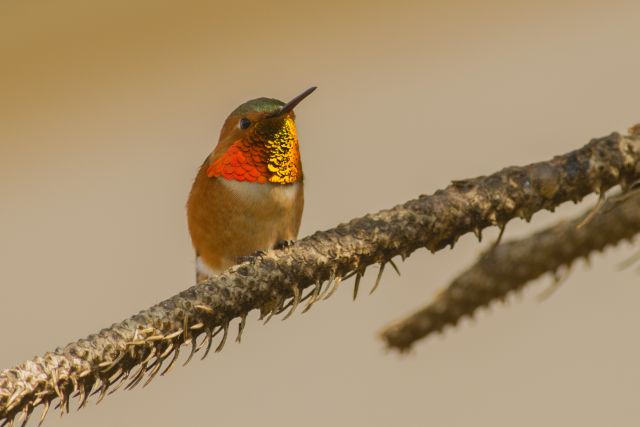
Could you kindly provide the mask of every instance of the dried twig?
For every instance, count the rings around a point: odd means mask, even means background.
[[[602,205],[599,200],[597,205],[572,221],[565,221],[523,239],[511,241],[492,247],[478,258],[477,262],[460,275],[427,306],[402,320],[387,327],[381,334],[388,347],[406,351],[417,341],[435,332],[440,332],[446,325],[456,325],[463,316],[470,316],[480,307],[487,305],[496,300],[503,300],[508,293],[519,290],[529,282],[547,273],[553,273],[554,283],[543,296],[545,297],[557,288],[566,277],[569,269],[576,260],[588,257],[593,253],[632,237],[640,232],[640,191],[636,190],[631,198],[614,197]]]
[[[327,231],[316,233],[285,249],[274,251],[233,268],[203,284],[188,289],[175,296],[95,334],[0,373],[0,419],[10,423],[21,412],[27,417],[36,405],[47,405],[59,398],[61,411],[67,411],[71,395],[77,392],[83,405],[88,395],[97,390],[103,397],[112,385],[127,380],[129,389],[140,383],[146,373],[155,375],[166,360],[173,365],[175,353],[183,344],[204,337],[194,351],[205,345],[209,350],[214,334],[222,330],[223,336],[216,350],[221,349],[227,337],[230,321],[258,308],[264,317],[280,312],[288,299],[295,298],[293,306],[305,298],[301,292],[309,286],[319,286],[331,278],[338,281],[352,274],[362,275],[367,266],[387,263],[394,256],[406,257],[420,247],[435,251],[455,242],[461,235],[493,225],[501,226],[514,217],[529,219],[537,210],[551,209],[568,200],[578,201],[591,192],[600,193],[616,185],[625,188],[640,177],[637,165],[640,158],[640,137],[636,135],[624,137],[615,133],[607,137],[594,140],[582,148],[551,160],[522,167],[510,167],[489,176],[456,182],[431,196],[423,196],[396,207],[356,219]]]

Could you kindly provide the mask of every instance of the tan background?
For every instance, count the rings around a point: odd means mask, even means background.
[[[214,145],[224,117],[241,102],[260,95],[288,99],[314,83],[320,89],[297,109],[307,184],[307,202],[301,236],[446,186],[449,181],[492,172],[504,166],[542,160],[578,147],[592,137],[623,130],[639,120],[640,33],[638,1],[502,1],[288,2],[28,1],[4,0],[0,5],[0,281],[3,293],[0,299],[1,367],[9,366],[104,327],[181,290],[192,282],[193,262],[183,206],[197,167]],[[350,283],[308,314],[263,326],[252,316],[242,345],[230,344],[223,353],[172,372],[143,391],[122,392],[63,420],[50,415],[49,426],[215,425],[219,426],[292,425],[443,426],[638,425],[639,419],[638,274],[632,269],[618,273],[615,266],[634,251],[629,244],[595,257],[591,269],[580,263],[566,285],[544,304],[535,299],[550,281],[546,277],[519,297],[481,312],[477,320],[421,343],[408,358],[386,353],[374,334],[385,323],[418,306],[474,259],[482,247],[467,235],[456,249],[432,255],[420,250],[403,265],[401,279],[389,271],[379,292],[352,304]],[[537,214],[532,226],[515,220],[506,236],[521,235],[577,210],[567,205],[556,216]]]

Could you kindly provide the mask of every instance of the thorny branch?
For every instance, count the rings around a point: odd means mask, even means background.
[[[71,395],[79,396],[79,407],[84,406],[91,392],[98,392],[100,401],[113,386],[135,387],[147,376],[147,382],[157,375],[166,373],[173,365],[182,346],[187,345],[191,356],[198,351],[208,354],[214,336],[221,332],[222,337],[215,351],[221,350],[226,340],[231,319],[240,318],[240,336],[249,310],[257,309],[267,318],[291,306],[288,317],[300,303],[303,290],[312,288],[306,296],[306,309],[315,302],[331,295],[342,279],[356,275],[356,287],[366,268],[374,264],[386,265],[394,256],[407,257],[418,248],[426,248],[433,252],[455,242],[463,234],[474,231],[478,236],[483,228],[494,225],[503,228],[508,221],[517,217],[529,220],[534,213],[542,209],[552,210],[561,203],[571,200],[576,202],[592,192],[600,194],[617,185],[624,190],[640,177],[640,135],[634,131],[629,137],[615,134],[592,141],[582,148],[550,160],[521,167],[509,167],[491,175],[456,182],[430,196],[422,196],[393,208],[352,220],[327,231],[315,233],[282,250],[274,251],[233,268],[203,284],[191,288],[98,333],[0,372],[0,420],[10,423],[21,413],[25,423],[36,406],[44,405],[43,418],[52,402],[58,398],[61,412],[68,412]]]
[[[472,316],[477,309],[496,300],[502,300],[511,292],[519,290],[529,282],[547,273],[554,274],[554,288],[563,279],[573,263],[581,258],[587,258],[593,253],[614,245],[625,239],[630,239],[640,231],[640,191],[635,190],[620,197],[614,197],[596,210],[591,209],[572,221],[565,221],[520,240],[516,240],[493,246],[480,256],[476,263],[452,281],[431,303],[402,320],[387,327],[381,334],[388,347],[405,352],[417,341],[435,332],[439,332],[448,325],[456,325],[464,316]],[[560,269],[565,269],[565,274],[560,274]]]

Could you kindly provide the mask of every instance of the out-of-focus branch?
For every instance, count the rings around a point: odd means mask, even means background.
[[[217,350],[221,349],[226,339],[230,321],[239,317],[241,333],[248,312],[258,308],[264,317],[280,312],[291,298],[291,312],[297,307],[304,289],[312,286],[308,304],[330,295],[342,278],[355,274],[357,283],[368,266],[379,263],[381,268],[395,256],[407,257],[419,247],[435,251],[455,242],[462,235],[471,231],[478,233],[487,226],[496,225],[502,227],[511,219],[517,217],[528,219],[540,209],[551,209],[568,200],[578,201],[590,193],[601,193],[616,185],[626,188],[640,177],[640,135],[624,136],[615,134],[594,140],[582,148],[551,160],[522,167],[510,167],[491,175],[456,182],[430,196],[423,196],[388,210],[358,218],[329,230],[316,233],[283,250],[274,251],[233,268],[203,284],[188,289],[175,296],[95,334],[0,373],[0,420],[11,421],[21,412],[26,419],[38,404],[47,407],[58,398],[61,410],[68,411],[71,395],[77,392],[82,407],[92,390],[98,391],[101,399],[113,385],[128,381],[127,387],[134,387],[148,374],[149,379],[173,365],[182,346],[187,344],[191,355],[202,347],[206,356],[214,334],[223,331]]]
[[[523,239],[502,243],[484,252],[470,268],[461,274],[428,305],[402,320],[387,327],[381,334],[388,347],[406,352],[416,341],[441,330],[448,325],[456,325],[461,318],[472,315],[478,308],[489,304],[493,301],[504,299],[508,293],[520,289],[529,282],[547,273],[553,273],[557,281],[562,279],[557,273],[562,268],[570,268],[573,262],[581,258],[587,258],[593,253],[614,245],[625,239],[630,239],[640,231],[640,190],[635,190],[622,196],[618,196],[570,221],[565,221]]]

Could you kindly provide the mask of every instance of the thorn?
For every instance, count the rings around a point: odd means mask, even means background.
[[[401,276],[400,270],[399,269],[395,263],[392,259],[388,259],[390,260],[388,261],[391,265],[399,277],[400,276]]]
[[[136,387],[144,377],[144,372],[146,372],[146,369],[142,369],[141,371],[137,372],[130,382],[125,388],[125,390],[129,390],[129,391]]]
[[[166,367],[160,375],[163,376],[169,372],[175,363],[178,358],[180,351],[180,347],[176,346],[174,350],[173,356],[167,367]]]
[[[360,282],[364,274],[364,271],[361,273],[359,269],[357,273],[356,272],[356,277],[353,290],[353,298],[354,302],[356,300],[359,288]]]
[[[381,263],[380,269],[379,271],[375,282],[374,285],[369,294],[371,295],[378,287],[385,267],[386,263]]]
[[[295,311],[300,301],[300,291],[299,287],[296,285],[292,287],[293,294],[292,305],[292,306],[290,310],[284,318],[282,319],[283,321],[289,318]]]
[[[8,400],[5,407],[5,412],[10,412],[10,411],[18,402],[18,398],[20,395],[20,390],[16,390],[13,394]]]
[[[21,416],[23,417],[21,425],[21,427],[25,427],[31,415],[33,408],[31,405],[26,405],[22,411],[22,415]]]
[[[190,353],[188,357],[185,361],[182,366],[187,366],[191,360],[193,356],[197,351],[198,350],[197,347],[196,337],[195,336],[192,340],[191,344],[192,344]]]
[[[161,353],[158,357],[161,359],[164,359],[170,354],[174,347],[174,345],[173,343],[169,343],[169,344],[162,354]]]
[[[207,337],[211,336],[213,329],[206,328],[205,331],[205,337],[198,346],[196,351],[198,351],[203,348],[208,338]]]
[[[44,408],[40,418],[39,420],[38,427],[40,427],[44,421],[45,418],[49,410],[50,405],[50,401],[48,400],[46,400],[44,404]]]
[[[183,329],[180,329],[170,334],[165,336],[164,339],[168,341],[173,339],[179,336],[183,333]]]
[[[121,368],[120,368],[114,373],[109,378],[110,383],[113,384],[117,381],[123,376],[124,372],[125,371]]]
[[[141,381],[144,377],[144,375],[146,372],[146,366],[141,366],[141,368],[139,372],[137,372],[133,379],[133,381],[131,387],[129,387],[129,390],[131,390],[137,386]]]
[[[162,361],[160,362],[155,364],[151,370],[149,375],[147,379],[143,385],[142,388],[146,388],[151,382],[155,377],[161,368],[162,366]]]
[[[292,306],[294,302],[294,298],[290,298],[287,304],[283,306],[278,310],[277,314],[281,314]],[[303,302],[307,301],[313,293],[312,291],[309,292],[305,295],[304,296],[303,291],[301,288],[300,293],[301,291],[301,296],[299,300],[298,305]]]
[[[132,359],[135,359],[136,355],[135,350],[135,346],[130,344],[129,342],[130,347],[129,348],[129,353]]]
[[[64,407],[64,409],[68,415],[70,412],[70,396],[66,396]]]
[[[193,331],[201,329],[204,327],[204,323],[200,322],[190,326],[190,328],[189,329]]]
[[[293,305],[293,298],[289,300],[286,305],[281,306],[276,312],[277,316],[278,315],[282,313],[287,310],[287,309]]]
[[[353,270],[349,272],[344,276],[343,275],[342,280],[345,281],[349,279],[357,274],[357,270]]]
[[[113,381],[112,382],[116,385],[109,391],[108,395],[110,395],[114,393],[121,388],[123,384],[125,384],[129,376],[129,371],[123,371],[121,375]]]
[[[223,327],[223,336],[218,346],[215,351],[216,353],[221,351],[223,348],[225,344],[227,337],[228,333],[229,323],[225,323],[225,324]]]
[[[202,357],[201,360],[205,359],[209,353],[211,348],[213,337],[214,337],[220,332],[222,328],[219,328],[214,334],[213,332],[213,328],[207,330],[207,335],[206,339],[207,345],[205,352]],[[203,341],[203,345],[204,343],[206,341]]]
[[[281,307],[284,301],[284,297],[280,296],[279,296],[274,307],[267,316],[263,324],[266,325],[275,314],[279,314],[279,307]]]
[[[492,249],[498,246],[500,243],[504,234],[506,227],[506,223],[503,224],[499,226],[499,230],[500,228],[499,234],[495,242],[493,243],[492,248]]]
[[[142,364],[147,364],[153,357],[156,353],[156,347],[154,346],[155,347],[151,347],[151,350],[147,356],[141,363]]]
[[[275,310],[271,310],[267,315],[263,323],[263,325],[266,325],[271,319],[275,313]]]
[[[482,240],[482,229],[480,227],[476,227],[474,230],[474,233],[480,243]]]
[[[184,338],[183,338],[185,342],[189,340],[189,328],[188,321],[189,317],[188,314],[185,313],[184,315],[183,324]]]
[[[77,391],[79,386],[78,381],[76,376],[72,374],[70,377],[72,385],[72,389],[70,393],[70,394],[75,392]]]
[[[124,369],[120,368],[118,368],[118,369],[113,375],[109,377],[109,382],[112,386],[117,382],[123,377],[124,377]],[[113,387],[109,389],[109,394],[113,394]]]
[[[331,287],[326,294],[323,299],[324,300],[325,300],[332,296],[335,292],[339,286],[342,280],[342,278],[340,277],[336,277],[333,282],[332,286]]]
[[[86,405],[88,397],[87,387],[83,385],[79,390],[79,395],[80,401],[78,406],[78,410],[82,408]],[[45,410],[45,415],[47,410],[48,412],[50,402],[48,400],[46,403]],[[90,388],[89,391],[90,393]],[[44,418],[43,416],[42,419]]]
[[[109,366],[100,371],[102,372],[100,373],[105,373],[109,371],[114,366],[122,360],[126,354],[126,350],[122,350],[124,351],[120,351],[120,353],[114,360],[109,363]]]
[[[575,228],[579,229],[591,222],[591,221],[601,209],[605,202],[605,193],[599,193],[599,198],[596,204],[592,210],[589,213]]]
[[[306,313],[313,305],[318,299],[321,287],[321,283],[317,281],[314,285],[314,288],[310,298],[307,304],[302,311],[302,313]]]
[[[96,389],[88,396],[92,396],[98,394],[100,390],[102,382],[102,380],[101,378],[97,378],[95,383],[92,385],[96,385]],[[97,386],[97,381],[100,381],[100,386]]]
[[[146,365],[146,371],[148,372],[158,364],[162,364],[163,363],[165,359],[163,359],[158,356],[157,356],[153,362],[149,365]]]
[[[205,312],[209,314],[213,314],[213,310],[211,307],[203,305],[195,305],[195,308]]]
[[[51,372],[52,380],[54,389],[59,399],[63,402],[64,398],[63,394],[62,394],[58,384],[59,380],[58,374],[56,369],[54,368]]]
[[[151,370],[149,375],[147,379],[143,385],[142,388],[146,388],[151,382],[155,377],[161,368],[162,366],[162,362],[160,362],[155,364]]]
[[[245,312],[245,314],[241,316],[241,320],[238,326],[238,333],[236,338],[236,342],[241,344],[241,340],[244,328],[245,328],[247,315]]]
[[[96,405],[100,403],[103,400],[107,393],[110,383],[108,379],[102,379],[102,385],[100,390],[100,394],[96,402]]]
[[[139,369],[127,385],[125,386],[125,390],[131,390],[136,387],[136,386],[140,381],[143,377],[144,373],[146,370],[146,365],[140,365]]]
[[[318,300],[324,300],[326,296],[331,290],[331,288],[335,279],[335,272],[332,272],[327,284],[325,290],[319,295]]]

